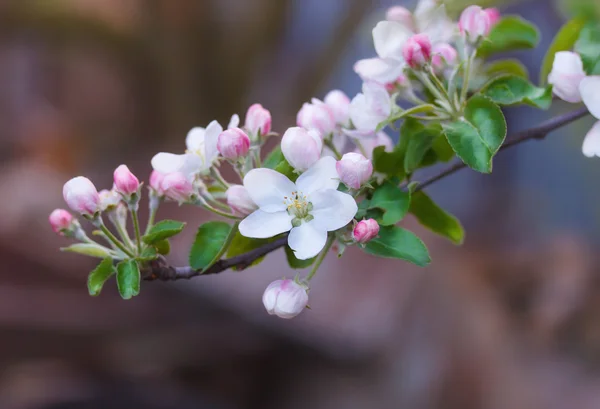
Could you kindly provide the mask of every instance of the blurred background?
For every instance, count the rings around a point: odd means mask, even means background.
[[[467,241],[461,249],[420,229],[412,219],[402,223],[417,232],[428,245],[434,262],[424,270],[402,262],[374,259],[353,248],[340,260],[328,257],[313,283],[310,309],[291,322],[266,315],[261,302],[262,291],[273,279],[293,275],[280,251],[256,268],[174,283],[142,283],[142,296],[122,302],[112,281],[97,299],[87,296],[86,278],[95,261],[57,251],[69,242],[54,235],[46,222],[50,210],[62,206],[61,185],[74,175],[85,174],[100,188],[111,187],[113,168],[124,162],[146,180],[154,152],[183,150],[186,131],[215,118],[225,124],[233,112],[243,114],[251,103],[259,102],[272,111],[274,131],[281,132],[293,123],[301,103],[337,87],[354,96],[362,84],[351,68],[356,60],[374,55],[370,30],[392,4],[413,7],[412,1],[374,0],[0,0],[0,305],[0,409],[189,409],[196,408],[269,409],[390,408],[489,409],[520,408],[600,408],[600,258],[595,248],[600,238],[598,210],[600,191],[594,176],[600,173],[600,159],[586,159],[581,152],[582,138],[593,122],[587,119],[552,134],[545,142],[530,142],[497,157],[493,177],[463,171],[429,188],[432,197],[462,219],[467,231]],[[518,13],[540,26],[543,42],[536,51],[511,54],[525,62],[534,78],[552,36],[573,9],[593,12],[600,8],[595,0],[496,1],[503,13]],[[196,228],[208,217],[201,210],[171,205],[162,207],[159,216],[188,220],[188,229],[175,241],[169,261],[183,265]],[[522,108],[507,110],[510,130],[526,128],[572,107],[558,101],[549,113]],[[464,1],[447,1],[450,10],[461,11]]]

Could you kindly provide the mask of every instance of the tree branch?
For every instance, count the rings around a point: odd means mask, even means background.
[[[144,280],[152,281],[156,280],[169,281],[192,278],[201,275],[217,274],[232,268],[240,270],[247,268],[258,259],[284,246],[287,242],[287,233],[281,237],[261,247],[240,255],[227,259],[220,260],[204,272],[196,270],[189,266],[183,267],[176,267],[169,265],[165,258],[161,256],[160,258],[150,263],[147,269],[142,272]],[[587,108],[584,107],[549,120],[535,127],[518,132],[508,138],[500,149],[501,151],[529,140],[536,139],[543,139],[550,133],[583,117],[589,113]],[[457,162],[439,173],[425,180],[416,187],[414,191],[419,191],[467,166],[462,162]]]

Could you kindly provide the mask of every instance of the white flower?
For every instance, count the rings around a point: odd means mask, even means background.
[[[586,135],[583,143],[582,150],[583,154],[588,157],[592,157],[596,156],[600,157],[600,121],[597,121],[591,129]]]
[[[581,102],[581,95],[579,91],[579,85],[586,75],[581,58],[577,53],[566,51],[562,51],[555,54],[552,70],[548,77],[548,82],[553,85],[553,93],[563,100],[572,103],[576,103]]]
[[[357,206],[353,196],[337,191],[339,181],[336,169],[336,160],[330,157],[323,157],[297,179],[295,184],[285,176],[273,170],[264,168],[251,170],[244,178],[244,184],[250,196],[259,208],[240,223],[239,230],[243,236],[255,238],[268,238],[289,231],[288,243],[298,259],[308,259],[317,255],[324,248],[327,238],[327,232],[338,230],[351,222],[357,211]]]
[[[598,119],[600,119],[600,76],[588,76],[581,81],[579,88],[582,100],[592,115]],[[582,150],[586,157],[600,156],[600,122],[597,122],[588,133],[585,137]]]
[[[354,126],[360,135],[368,134],[372,134],[380,123],[388,119],[392,112],[393,102],[385,87],[377,83],[364,82],[363,87],[363,92],[355,96],[351,102],[350,107],[350,117]]]

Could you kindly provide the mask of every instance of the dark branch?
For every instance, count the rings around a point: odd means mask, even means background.
[[[169,265],[163,256],[150,263],[147,269],[143,271],[143,279],[150,281],[156,280],[169,281],[183,279],[189,279],[196,276],[220,273],[231,268],[241,270],[251,266],[254,261],[284,246],[287,242],[287,233],[276,240],[256,249],[234,257],[220,260],[204,272],[196,270],[189,266],[185,267],[176,267]],[[552,119],[545,122],[536,127],[518,132],[507,139],[500,150],[504,150],[521,143],[533,139],[543,139],[550,133],[588,114],[588,110],[584,107]],[[458,162],[419,184],[414,191],[419,191],[467,166],[463,162]]]

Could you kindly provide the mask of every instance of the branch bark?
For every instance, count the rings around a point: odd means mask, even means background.
[[[164,256],[150,263],[147,269],[142,272],[144,279],[150,281],[156,280],[169,281],[192,278],[201,275],[217,274],[232,268],[241,270],[251,266],[254,261],[284,246],[287,242],[287,234],[261,247],[240,255],[227,259],[220,260],[204,272],[196,270],[189,266],[183,267],[170,266]],[[502,151],[532,139],[544,139],[548,134],[585,116],[590,112],[583,107],[544,122],[538,126],[518,132],[508,138],[500,149]],[[419,191],[460,170],[467,167],[463,162],[457,162],[433,176],[423,181],[414,190]]]

